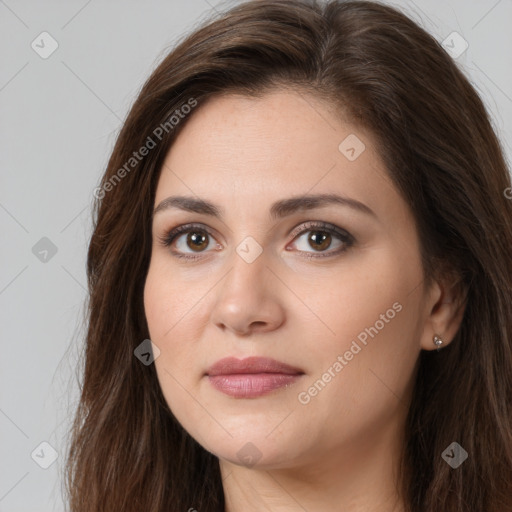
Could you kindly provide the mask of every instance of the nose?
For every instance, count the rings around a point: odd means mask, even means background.
[[[211,322],[222,330],[244,336],[254,332],[263,332],[275,330],[283,323],[285,318],[283,305],[280,299],[280,282],[267,264],[264,251],[260,256],[250,263],[246,261],[236,253],[234,253],[232,266],[217,287],[217,294],[211,315]]]

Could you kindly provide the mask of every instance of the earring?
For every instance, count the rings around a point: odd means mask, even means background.
[[[437,347],[437,351],[439,351],[443,342],[441,338],[436,335],[435,334],[433,338],[433,342]]]

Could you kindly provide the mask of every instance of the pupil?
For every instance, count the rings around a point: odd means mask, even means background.
[[[204,248],[200,246],[203,245],[206,240],[206,238],[205,234],[201,235],[197,235],[197,233],[205,233],[203,232],[192,232],[191,234],[190,232],[188,239],[193,242],[193,245],[197,248]]]
[[[316,232],[312,232],[309,238],[314,243],[321,246],[320,249],[324,249],[329,247],[330,243],[329,241],[327,244],[324,243],[326,239],[330,236],[328,233],[320,231],[314,231]]]

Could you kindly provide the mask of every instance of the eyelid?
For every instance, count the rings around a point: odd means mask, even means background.
[[[215,236],[210,228],[201,223],[186,223],[165,231],[163,235],[157,235],[157,238],[162,245],[167,246],[171,245],[180,235],[185,234],[195,229],[199,231],[204,231],[210,236],[215,239]]]
[[[291,231],[290,235],[294,240],[298,234],[303,234],[308,231],[315,229],[320,230],[324,230],[329,232],[333,232],[342,238],[349,239],[353,241],[355,240],[353,236],[347,231],[335,225],[328,222],[317,220],[302,222],[299,224]]]

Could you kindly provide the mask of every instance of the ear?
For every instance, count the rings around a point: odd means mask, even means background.
[[[441,338],[443,342],[441,348],[445,347],[452,342],[462,322],[467,301],[467,290],[459,276],[452,272],[445,272],[443,277],[434,281],[427,294],[427,298],[425,304],[425,322],[423,331],[420,342],[421,348],[425,350],[434,350],[438,348],[433,341],[435,335]]]

